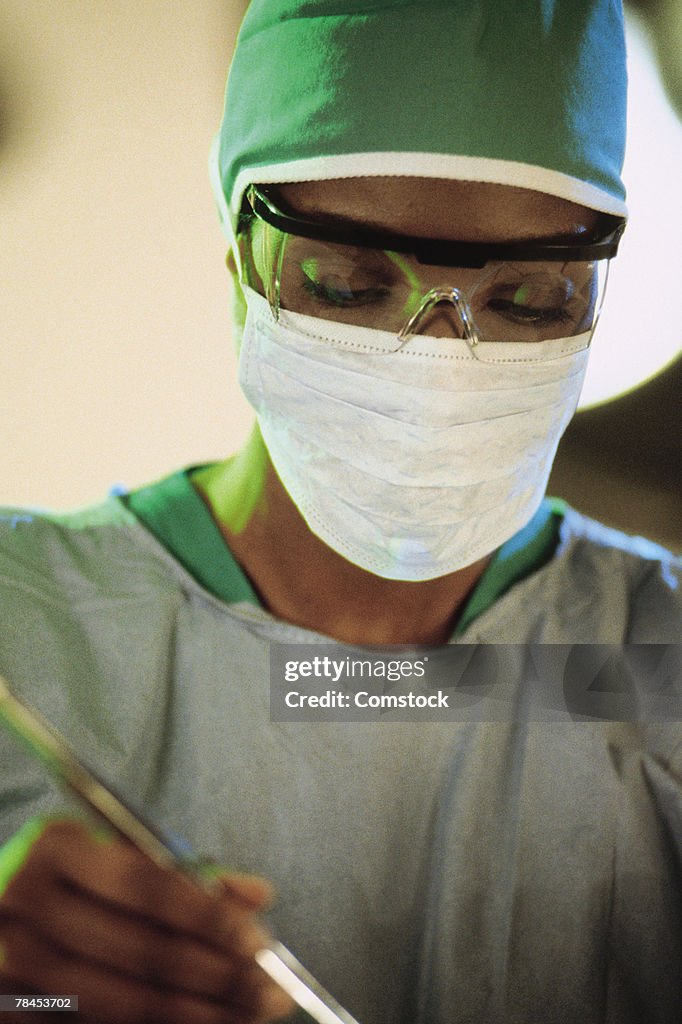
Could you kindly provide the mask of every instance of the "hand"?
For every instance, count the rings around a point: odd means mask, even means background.
[[[270,938],[255,918],[273,896],[269,884],[262,879],[228,874],[219,877],[215,892],[204,891],[180,872],[161,869],[123,840],[97,838],[82,823],[66,819],[47,822],[29,847],[24,862],[11,879],[0,902],[0,992],[10,994],[79,995],[79,1021],[115,1024],[236,1024],[273,1020],[291,1013],[295,1005],[258,966],[252,957]],[[44,1019],[53,1024],[53,1014],[3,1013],[3,1024]]]

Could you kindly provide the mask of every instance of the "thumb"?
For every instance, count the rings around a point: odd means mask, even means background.
[[[270,906],[274,898],[274,888],[269,881],[259,876],[224,872],[217,875],[216,881],[224,893],[243,904],[245,908],[256,911],[261,911]]]

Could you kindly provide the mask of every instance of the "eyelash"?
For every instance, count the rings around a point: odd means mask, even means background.
[[[303,289],[317,300],[331,306],[342,308],[350,308],[368,304],[382,300],[390,294],[388,288],[378,288],[366,289],[353,293],[351,298],[336,299],[332,294],[334,290],[323,284],[317,283],[308,278],[302,282]]]
[[[554,307],[536,310],[516,304],[509,300],[493,299],[487,304],[493,312],[509,315],[520,324],[538,326],[569,322],[572,318],[568,311],[559,307]],[[389,290],[385,288],[364,289],[347,298],[335,296],[333,289],[326,285],[317,283],[308,278],[301,284],[305,291],[319,302],[335,308],[352,308],[380,301],[389,295]],[[523,310],[527,310],[530,315],[524,315]]]
[[[512,314],[516,313],[516,319],[521,323],[543,326],[548,324],[570,322],[572,318],[568,310],[560,307],[552,307],[541,309],[517,305],[512,300],[491,299],[488,304],[489,308],[494,312]],[[522,310],[528,310],[531,315],[522,315]]]

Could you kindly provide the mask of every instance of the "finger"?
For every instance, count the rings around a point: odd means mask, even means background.
[[[21,981],[21,986],[37,992],[60,992],[79,996],[79,1018],[85,1020],[95,1019],[112,1024],[225,1024],[241,1024],[252,1015],[241,1006],[232,1004],[229,996],[219,1002],[159,987],[106,969],[99,964],[82,959],[76,960],[69,953],[34,932],[30,932],[24,922],[16,921],[3,927],[6,956],[0,976]]]
[[[31,872],[20,871],[7,888],[4,899],[8,905],[20,907],[35,898],[36,879],[42,879],[47,889],[50,878],[56,878],[93,898],[132,912],[219,949],[251,957],[267,940],[267,933],[254,921],[253,914],[238,899],[218,898],[179,872],[160,868],[126,842],[114,840],[108,842],[94,841],[80,822],[61,821],[48,826],[36,842],[30,856]]]
[[[272,903],[274,899],[274,889],[270,882],[258,876],[229,873],[222,873],[217,876],[223,892],[227,895],[233,897],[241,902],[250,909],[260,911],[267,909]]]
[[[39,898],[13,912],[13,916],[41,933],[43,937],[77,957],[85,957],[104,966],[140,979],[195,994],[218,998],[226,996],[235,971],[244,970],[249,961],[245,958],[214,949],[188,936],[160,927],[147,919],[108,903],[94,899],[68,886],[54,885]],[[4,914],[0,908],[0,927]],[[9,920],[9,912],[5,911],[5,918]]]
[[[129,918],[115,910],[88,904],[68,893],[64,901],[51,899],[42,916],[36,918],[12,916],[5,910],[0,913],[0,934],[12,954],[11,964],[14,971],[23,970],[23,957],[34,963],[34,953],[27,948],[23,933],[32,932],[39,947],[55,946],[63,958],[70,958],[76,962],[86,962],[156,987],[234,1005],[244,1014],[252,1015],[273,1008],[277,1016],[282,1004],[280,987],[257,967],[254,960],[215,951],[192,940],[151,926],[143,919]],[[240,986],[240,974],[255,972],[255,985]],[[17,943],[16,936],[20,929],[22,942]],[[35,977],[28,972],[27,976],[35,983]]]
[[[18,918],[5,909],[0,911],[0,934],[5,950],[5,969],[13,972],[13,979],[4,985],[0,970],[0,992],[48,991],[69,994],[67,976],[59,973],[58,962],[74,961],[83,965],[83,971],[95,970],[129,976],[132,980],[146,983],[153,988],[204,997],[229,1009],[232,1015],[255,1021],[270,1021],[289,1016],[295,1008],[293,1000],[261,970],[255,962],[206,951],[203,947],[179,942],[177,937],[144,926],[139,930],[119,914],[99,911],[97,907],[84,907],[81,900],[72,893],[66,893],[50,907],[45,919],[37,924],[29,918]],[[53,959],[55,968],[41,975],[41,965]],[[52,973],[59,978],[57,988],[51,982]]]

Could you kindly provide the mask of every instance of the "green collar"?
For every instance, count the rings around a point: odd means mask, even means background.
[[[556,498],[545,498],[531,521],[499,548],[470,596],[455,629],[455,636],[461,635],[471,622],[490,607],[511,587],[542,567],[552,558],[558,544],[560,527],[566,507],[565,502]]]
[[[180,471],[157,482],[122,497],[127,506],[148,529],[207,590],[228,603],[247,601],[259,605],[259,601],[247,578],[235,560],[207,507],[191,483],[189,470]]]
[[[247,578],[237,563],[205,504],[190,482],[194,467],[177,473],[120,498],[130,510],[191,574],[206,589],[227,603],[248,602],[259,605],[259,600]],[[552,557],[558,541],[559,527],[566,507],[559,499],[545,499],[536,514],[525,527],[498,549],[468,600],[455,631],[455,636],[461,635],[471,622],[487,609],[513,585],[543,566]]]

